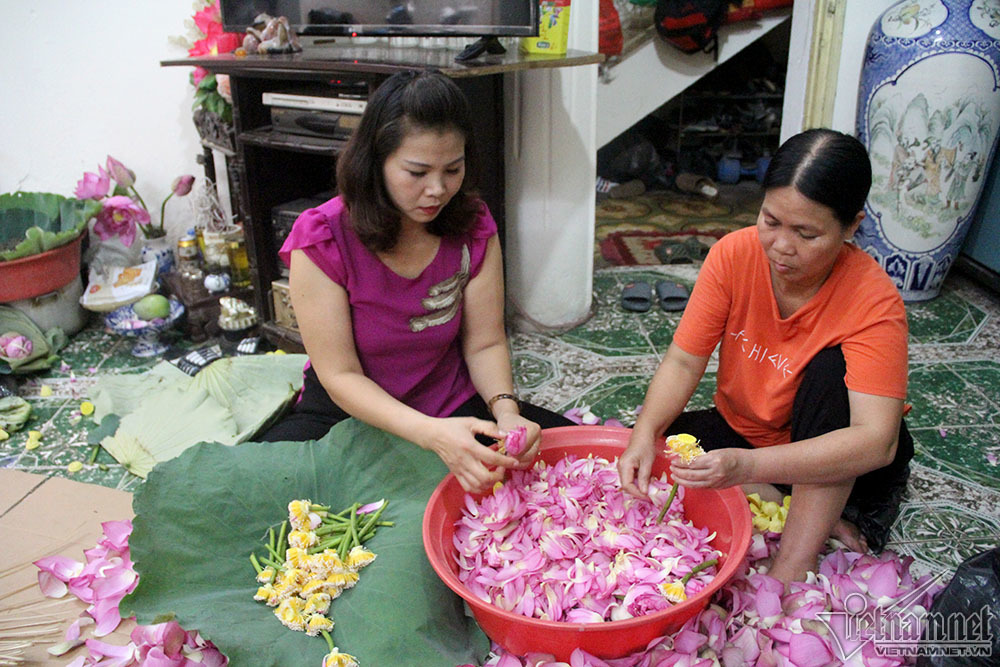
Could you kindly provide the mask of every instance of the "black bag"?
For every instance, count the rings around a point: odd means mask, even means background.
[[[654,14],[655,27],[662,38],[685,53],[708,52],[717,52],[717,30],[725,20],[730,2],[726,0],[658,0]]]

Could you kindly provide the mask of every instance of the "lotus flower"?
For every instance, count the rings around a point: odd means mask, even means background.
[[[100,200],[107,195],[110,187],[110,180],[109,175],[103,168],[99,166],[97,175],[91,172],[86,172],[78,183],[74,194],[79,199],[89,199]]]

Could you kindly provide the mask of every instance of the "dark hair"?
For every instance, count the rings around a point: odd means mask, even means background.
[[[863,144],[853,136],[828,129],[818,128],[804,131],[786,140],[772,157],[763,181],[763,190],[791,186],[804,196],[831,209],[835,217],[845,229],[849,227],[863,208],[872,183],[872,169],[868,154]]]
[[[465,176],[461,188],[428,226],[430,232],[439,236],[462,234],[472,225],[479,206],[478,198],[472,190],[476,183],[477,160],[468,101],[463,93],[453,81],[436,70],[400,72],[391,76],[376,89],[369,99],[359,124],[338,160],[336,172],[338,189],[350,213],[351,224],[364,245],[374,251],[384,251],[396,246],[401,228],[401,215],[393,203],[385,187],[383,169],[386,159],[401,145],[407,134],[414,130],[458,131],[465,139]]]

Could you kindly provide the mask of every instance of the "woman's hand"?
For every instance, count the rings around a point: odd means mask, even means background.
[[[491,422],[470,417],[436,418],[425,447],[436,453],[456,477],[464,490],[471,493],[483,493],[503,478],[505,468],[520,466],[520,460],[501,454],[477,441],[474,435],[481,434],[497,439],[501,437],[499,426]]]
[[[671,462],[671,477],[685,487],[726,488],[736,485],[753,482],[753,471],[752,450],[733,448],[725,448],[707,452],[695,458],[689,463],[685,463],[678,457]]]
[[[530,467],[537,455],[540,444],[540,426],[518,414],[512,413],[503,413],[497,420],[498,425],[505,434],[510,432],[517,427],[522,426],[526,429],[525,438],[526,447],[516,458],[519,462],[515,467],[519,469]]]
[[[628,447],[619,458],[617,466],[623,490],[633,496],[648,499],[648,487],[652,466],[656,453],[655,438],[633,430]]]

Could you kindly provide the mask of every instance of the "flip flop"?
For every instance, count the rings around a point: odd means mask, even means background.
[[[621,304],[624,309],[635,312],[646,312],[651,308],[652,302],[652,289],[648,282],[639,281],[626,284],[622,291]]]
[[[658,281],[655,286],[656,293],[658,302],[662,310],[669,312],[683,311],[688,301],[689,293],[687,287],[680,283],[665,281]]]

